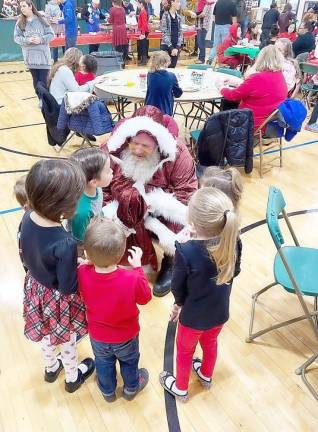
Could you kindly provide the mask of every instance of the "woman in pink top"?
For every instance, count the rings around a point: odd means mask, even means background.
[[[254,119],[254,128],[257,129],[263,122],[287,97],[288,90],[282,70],[283,59],[282,55],[274,45],[269,45],[261,50],[251,71],[246,78],[244,82],[237,87],[233,89],[223,85],[220,89],[221,94],[226,100],[239,102],[239,108],[247,108],[253,111]]]

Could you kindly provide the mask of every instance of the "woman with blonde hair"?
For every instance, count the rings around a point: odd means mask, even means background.
[[[188,398],[188,388],[190,372],[192,367],[203,388],[209,389],[212,384],[212,377],[217,355],[217,338],[229,316],[229,301],[233,279],[240,271],[241,243],[239,239],[239,218],[230,199],[221,191],[213,187],[205,187],[195,192],[190,201],[188,209],[188,217],[192,230],[192,239],[182,244],[176,242],[176,249],[172,283],[172,290],[175,300],[170,317],[174,322],[179,319],[177,336],[176,377],[166,370],[160,374],[160,382],[164,389],[184,403]],[[203,352],[203,358],[193,357],[196,347],[199,342]]]
[[[170,64],[170,57],[168,53],[164,51],[154,52],[151,58],[151,64],[147,79],[147,92],[145,101],[145,105],[151,105],[160,109],[163,114],[173,115],[174,97],[179,98],[183,92],[179,85],[177,79],[174,73],[167,71],[166,69]]]
[[[34,89],[36,89],[38,81],[46,83],[49,70],[51,66],[51,57],[49,43],[54,37],[54,33],[48,21],[42,16],[40,14],[31,0],[22,0],[19,5],[21,10],[21,14],[17,21],[14,32],[14,41],[21,46],[24,60],[26,67],[30,70],[33,80]]]
[[[221,94],[227,101],[238,102],[238,108],[248,108],[253,112],[254,118],[254,128],[257,129],[264,121],[287,97],[288,91],[285,79],[283,73],[283,56],[275,45],[269,45],[261,50],[254,65],[246,75],[243,83],[237,86],[235,82],[231,83],[229,80],[218,84]],[[237,88],[231,88],[227,85],[235,86]]]
[[[287,85],[288,91],[288,95],[292,98],[296,96],[299,90],[300,84],[301,75],[299,67],[298,62],[294,59],[293,54],[292,44],[290,40],[286,38],[281,38],[276,41],[275,45],[282,54],[284,58],[283,61],[283,67],[282,71]]]
[[[48,83],[49,91],[54,98],[55,98],[59,105],[61,105],[66,92],[92,92],[94,87],[94,81],[90,81],[81,86],[77,84],[74,74],[79,70],[79,63],[83,53],[78,48],[73,47],[67,50],[62,58],[52,66],[48,79]]]

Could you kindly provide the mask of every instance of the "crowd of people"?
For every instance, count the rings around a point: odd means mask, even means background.
[[[176,375],[163,370],[159,377],[162,387],[184,403],[188,398],[189,377],[192,368],[204,389],[210,389],[217,355],[218,336],[229,317],[229,302],[233,278],[239,274],[242,247],[239,235],[239,205],[243,184],[236,168],[208,167],[198,181],[194,159],[179,134],[178,126],[173,117],[174,99],[183,95],[176,75],[167,69],[176,65],[183,42],[179,0],[164,0],[161,13],[162,51],[152,54],[145,104],[130,117],[120,120],[100,148],[80,148],[67,159],[41,160],[33,165],[28,174],[17,182],[14,193],[25,212],[19,230],[19,246],[21,259],[26,272],[23,311],[26,338],[41,344],[45,370],[44,379],[49,383],[56,381],[61,371],[65,370],[65,391],[74,393],[96,369],[98,387],[107,402],[116,400],[116,363],[118,359],[124,384],[122,396],[130,401],[148,384],[149,376],[147,368],[139,368],[139,305],[146,305],[154,296],[161,297],[172,291],[174,299],[169,319],[179,321],[177,337]],[[249,109],[252,113],[255,130],[289,96],[294,97],[299,90],[300,74],[297,59],[314,48],[314,20],[305,16],[296,36],[294,18],[289,4],[280,15],[274,3],[264,17],[261,31],[256,23],[246,21],[247,11],[244,0],[236,4],[229,0],[201,0],[195,12],[198,28],[199,63],[204,63],[208,21],[215,17],[214,44],[208,58],[209,63],[217,56],[219,62],[235,69],[241,65],[241,56],[224,56],[226,49],[244,38],[262,45],[255,62],[245,72],[244,80],[238,85],[229,80],[215,83],[224,99],[223,108]],[[73,0],[50,0],[46,12],[47,19],[38,12],[31,0],[20,0],[21,14],[16,25],[14,39],[21,45],[25,62],[32,75],[35,89],[40,82],[47,83],[47,90],[61,110],[71,94],[86,94],[80,101],[86,103],[94,88],[97,66],[96,59],[90,54],[83,55],[76,47],[76,27],[70,23],[75,13]],[[128,1],[114,0],[107,20],[113,27],[113,45],[128,59],[126,16],[135,14]],[[140,36],[138,46],[141,64],[148,62],[148,18],[154,14],[150,1],[138,0],[137,20]],[[51,65],[49,43],[56,31],[65,33],[67,43],[64,56]],[[91,29],[97,32],[103,17],[98,0],[94,0],[82,11]],[[76,341],[89,333],[94,359],[89,357],[78,363]],[[155,245],[159,245],[163,255],[156,281],[151,291],[146,273],[158,272],[158,257]],[[203,352],[203,358],[192,357],[199,342]],[[60,345],[60,357],[55,351]]]

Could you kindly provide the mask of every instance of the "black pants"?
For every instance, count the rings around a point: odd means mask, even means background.
[[[128,44],[124,45],[121,45],[115,46],[115,50],[118,52],[122,53],[123,55],[123,61],[125,62],[127,60],[128,56],[128,52],[129,48]]]
[[[233,109],[238,109],[239,103],[239,102],[234,101],[230,101],[226,99],[222,99],[221,104],[220,112],[221,111],[225,111]]]
[[[91,54],[93,52],[97,52],[99,50],[99,46],[101,45],[97,44],[90,44],[89,47],[89,54]]]
[[[145,34],[146,37],[144,39],[140,39],[137,44],[138,58],[139,59],[143,61],[143,60],[147,60],[148,56],[148,52],[149,42],[147,38],[148,34]]]
[[[172,47],[170,48],[166,45],[161,45],[161,49],[164,51],[168,52],[168,55],[169,53],[171,64],[170,62],[169,68],[174,68],[176,67],[179,56],[179,49],[178,51],[178,55],[176,56],[171,56],[171,53],[174,48]]]
[[[46,87],[47,85],[47,81],[49,70],[50,69],[30,69],[30,72],[32,76],[33,82],[33,86],[35,90],[36,88],[36,87],[39,81],[43,82]]]
[[[310,118],[308,122],[309,125],[315,124],[317,122],[318,116],[318,102],[317,102],[313,110]]]

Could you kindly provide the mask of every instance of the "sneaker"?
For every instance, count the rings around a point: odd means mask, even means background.
[[[312,123],[314,124],[307,124],[304,129],[308,131],[315,132],[313,133],[318,133],[318,124],[316,123]]]
[[[149,379],[149,374],[147,370],[148,369],[142,368],[140,369],[139,370],[139,386],[137,390],[133,392],[131,392],[124,388],[123,391],[123,398],[129,401],[133,400],[138,393],[143,390],[148,383]]]
[[[193,370],[194,370],[202,386],[207,389],[210,389],[212,385],[212,381],[211,377],[210,379],[204,377],[200,374],[199,373],[202,363],[202,361],[201,359],[196,357],[197,358],[193,358],[192,363]]]
[[[205,62],[199,59],[198,58],[195,62],[195,64],[205,64]]]
[[[114,393],[110,395],[106,395],[102,393],[103,396],[105,400],[109,403],[111,403],[115,401],[116,399],[116,394]]]
[[[176,379],[174,375],[168,371],[164,371],[159,374],[159,381],[162,386],[164,389],[178,400],[183,403],[187,402],[189,398],[188,393],[188,391],[181,391],[177,389],[176,384]]]
[[[78,371],[78,377],[76,381],[74,382],[68,382],[70,383],[65,382],[65,390],[70,393],[72,393],[76,391],[94,371],[95,369],[95,363],[93,359],[91,358],[86,358],[80,363],[83,364],[88,368],[86,372],[84,374],[79,368]]]
[[[58,377],[60,373],[63,368],[62,360],[58,359],[59,366],[57,370],[53,372],[48,372],[45,370],[44,380],[49,383],[51,383],[55,382]]]

